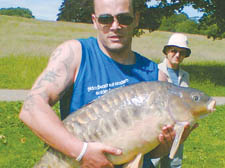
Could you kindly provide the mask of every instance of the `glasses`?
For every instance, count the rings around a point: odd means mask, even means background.
[[[118,14],[114,16],[113,16],[110,14],[102,14],[95,18],[98,18],[98,22],[101,24],[109,25],[113,23],[115,21],[114,18],[115,17],[120,25],[127,25],[127,26],[131,24],[133,22],[134,18],[127,13],[122,13]]]
[[[177,54],[179,52],[181,56],[187,57],[186,56],[188,55],[186,50],[182,50],[172,49],[168,51],[174,54]]]

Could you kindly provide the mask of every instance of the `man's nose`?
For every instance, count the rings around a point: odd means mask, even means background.
[[[111,26],[112,29],[117,29],[122,27],[120,25],[119,22],[115,16],[114,15],[114,19],[113,22]]]
[[[181,56],[181,55],[180,51],[177,51],[175,55],[177,56]]]

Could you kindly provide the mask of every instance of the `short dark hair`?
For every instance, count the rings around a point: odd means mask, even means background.
[[[132,6],[134,14],[136,12],[138,7],[137,2],[137,0],[129,0],[132,1]],[[91,1],[93,2],[93,14],[95,11],[95,2],[96,0]]]

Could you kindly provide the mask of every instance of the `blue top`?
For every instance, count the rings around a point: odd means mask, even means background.
[[[142,56],[135,52],[136,59],[136,63],[131,65],[124,65],[117,62],[112,59],[104,54],[99,47],[96,38],[91,37],[87,39],[80,39],[82,47],[82,58],[80,68],[76,80],[73,87],[73,91],[70,108],[70,112],[61,111],[61,116],[63,120],[68,114],[73,112],[97,98],[104,94],[109,90],[115,88],[125,86],[131,84],[137,83],[143,81],[154,81],[158,80],[158,71],[157,64]]]
[[[174,84],[178,86],[179,86],[178,78],[179,74],[179,70],[171,69],[172,68],[167,68],[168,72],[173,84]]]
[[[103,53],[99,46],[96,38],[91,37],[87,39],[79,39],[82,46],[82,56],[80,68],[75,82],[73,87],[73,91],[71,99],[70,107],[70,111],[66,111],[61,108],[62,101],[60,105],[61,111],[61,118],[63,119],[69,114],[75,111],[85,105],[91,102],[95,99],[101,96],[111,89],[128,85],[136,83],[143,81],[154,81],[158,80],[158,68],[157,64],[146,58],[142,56],[135,52],[136,59],[136,63],[131,65],[124,65],[117,62],[112,59]]]

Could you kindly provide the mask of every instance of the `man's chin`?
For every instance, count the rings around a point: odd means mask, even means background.
[[[112,45],[110,45],[109,50],[112,52],[119,52],[124,50],[125,46],[121,44],[117,43],[116,45],[115,43]]]

